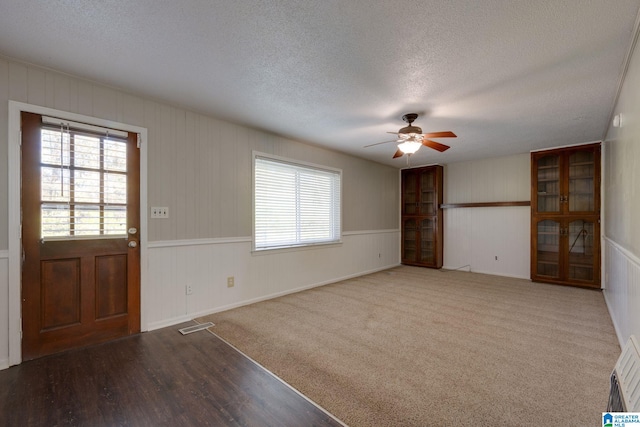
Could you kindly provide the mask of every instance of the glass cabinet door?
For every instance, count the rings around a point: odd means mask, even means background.
[[[434,215],[437,208],[436,204],[435,179],[435,170],[422,171],[419,176],[420,184],[420,200],[419,211],[420,215]]]
[[[417,195],[417,181],[414,173],[409,172],[403,177],[402,192],[402,215],[413,215],[417,214],[417,202],[418,204]]]
[[[537,240],[536,263],[536,269],[537,275],[558,278],[560,275],[560,231],[561,229],[559,221],[549,220],[544,220],[537,223]]]
[[[567,276],[568,280],[586,281],[590,282],[594,281],[594,269],[595,253],[594,249],[595,223],[584,220],[576,220],[569,223],[568,228],[568,267]]]
[[[595,153],[591,150],[582,150],[574,153],[569,156],[569,183],[568,208],[570,212],[593,212],[595,209],[595,185],[594,181],[595,171]]]
[[[403,222],[402,259],[409,261],[416,261],[417,257],[417,250],[418,234],[417,223],[416,219],[411,218],[409,219],[405,219]]]
[[[560,181],[560,155],[553,154],[538,158],[536,162],[537,170],[537,212],[560,212],[561,208],[560,203],[561,190]]]
[[[435,222],[433,218],[425,218],[420,221],[421,244],[420,251],[420,263],[435,264]]]

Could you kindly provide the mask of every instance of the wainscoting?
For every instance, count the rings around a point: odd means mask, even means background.
[[[206,239],[154,242],[148,243],[148,285],[143,290],[141,312],[148,330],[153,330],[204,315],[389,268],[399,264],[400,230],[376,230],[344,233],[342,244],[290,250],[269,251],[265,253],[252,253],[251,238]],[[9,251],[0,251],[0,301],[0,369],[9,368],[8,279]],[[227,287],[227,278],[234,276],[234,287]],[[191,286],[192,294],[186,295],[186,285]]]
[[[481,273],[528,279],[530,275],[530,208],[526,207],[489,207],[444,209],[444,269],[457,269],[467,265],[463,270]]]
[[[603,250],[604,254],[605,286],[604,295],[621,347],[625,344],[631,334],[640,336],[640,260],[634,255],[609,238],[605,237]]]
[[[147,295],[143,295],[143,315],[149,330],[156,329],[208,314],[365,274],[388,268],[399,264],[399,251],[400,233],[398,229],[344,233],[342,244],[297,249],[260,252],[252,252],[251,238],[213,239],[157,242],[148,242],[149,264]],[[228,277],[234,277],[234,287],[227,287]],[[191,294],[185,293],[188,285],[191,289]]]

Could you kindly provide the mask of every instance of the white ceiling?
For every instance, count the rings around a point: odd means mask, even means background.
[[[453,147],[443,154],[424,147],[412,157],[411,164],[444,163],[527,152],[534,149],[602,140],[606,131],[626,57],[633,40],[640,0],[408,0],[386,1],[356,0],[47,0],[0,0],[0,54],[66,72],[207,114],[398,167],[406,166],[406,158],[391,160],[396,148],[392,142],[367,149],[362,146],[391,139],[385,132],[405,126],[400,117],[407,112],[424,113],[414,122],[426,132],[452,130],[459,138],[437,140]]]

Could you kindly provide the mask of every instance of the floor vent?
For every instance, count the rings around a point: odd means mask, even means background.
[[[611,386],[607,408],[607,412],[640,412],[640,346],[635,336],[631,336],[624,348],[611,375]]]
[[[211,322],[207,322],[205,323],[199,324],[192,326],[179,329],[180,333],[184,335],[185,335],[202,330],[215,325]]]

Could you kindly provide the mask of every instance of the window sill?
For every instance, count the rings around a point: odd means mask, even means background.
[[[340,241],[325,243],[320,243],[305,245],[283,247],[279,247],[264,249],[252,249],[251,253],[256,256],[276,254],[280,253],[297,252],[305,250],[312,250],[328,248],[335,247],[339,247],[343,244],[342,240],[338,240]]]

